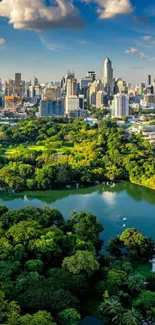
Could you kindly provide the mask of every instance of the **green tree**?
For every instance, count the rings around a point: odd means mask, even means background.
[[[155,322],[155,308],[153,307],[151,307],[151,309],[147,311],[146,316],[147,314],[147,318],[150,320],[148,321]]]
[[[88,251],[77,251],[76,254],[70,257],[66,257],[63,262],[62,267],[65,268],[74,274],[85,273],[89,275],[93,273],[99,269],[99,264],[96,260],[93,253]]]
[[[146,278],[142,274],[137,273],[129,275],[127,283],[129,290],[133,293],[140,293],[143,289],[144,291],[144,282],[146,282]]]
[[[104,230],[103,226],[100,222],[99,223],[94,215],[83,211],[79,213],[73,212],[72,217],[73,222],[75,223],[74,227],[76,232],[80,237],[81,239],[85,241],[89,241],[96,245],[99,239],[99,234]]]
[[[30,240],[35,239],[38,237],[39,237],[41,231],[41,227],[38,222],[37,222],[33,220],[29,220],[27,221],[22,221],[17,224],[12,226],[7,232],[6,234],[8,239],[13,241],[14,244],[22,244],[25,246],[27,246]]]
[[[112,269],[108,271],[107,276],[106,284],[108,292],[111,294],[115,294],[124,286],[127,281],[127,273],[125,271],[114,269]]]
[[[50,314],[51,313],[49,313],[45,311],[40,311],[32,315],[28,314],[25,315],[20,318],[21,325],[56,325],[56,324],[53,320],[53,319]],[[12,324],[7,324],[10,325]]]
[[[63,310],[60,314],[59,312],[59,321],[60,325],[75,325],[79,324],[79,321],[81,318],[80,314],[74,309],[72,307],[71,309],[67,309]]]
[[[110,239],[106,245],[106,249],[111,255],[116,256],[120,256],[121,254],[121,247],[122,249],[124,245],[123,244],[121,240],[118,237],[114,239]]]
[[[155,303],[155,292],[147,291],[145,291],[141,293],[136,300],[133,301],[133,307],[140,310],[144,315],[145,315],[147,311],[151,309],[153,307],[154,309]]]
[[[99,309],[100,312],[103,317],[104,321],[108,324],[112,323],[117,324],[123,324],[122,321],[123,309],[120,303],[116,300],[112,298],[108,298],[110,299],[107,299],[103,302],[100,304]]]
[[[138,311],[133,308],[132,309],[125,312],[124,315],[124,325],[140,325],[141,323],[142,317],[139,311]]]

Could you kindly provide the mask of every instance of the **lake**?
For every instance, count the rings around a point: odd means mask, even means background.
[[[104,224],[105,230],[102,236],[105,241],[112,237],[113,237],[122,232],[125,227],[134,227],[140,230],[146,235],[152,237],[155,241],[155,191],[144,187],[129,183],[120,183],[122,184],[110,185],[100,185],[87,188],[46,191],[31,191],[12,194],[0,192],[0,205],[5,205],[10,209],[15,209],[26,206],[36,206],[41,207],[47,205],[57,208],[63,214],[66,219],[70,217],[72,210],[82,211],[83,210],[88,211],[96,215],[98,220]]]

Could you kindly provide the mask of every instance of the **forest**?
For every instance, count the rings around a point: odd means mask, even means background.
[[[155,189],[155,177],[154,173],[155,167],[155,155],[154,148],[146,141],[144,141],[141,134],[137,135],[131,134],[130,138],[122,128],[118,127],[116,121],[111,119],[102,120],[94,126],[90,126],[82,120],[78,119],[54,118],[43,118],[39,119],[29,119],[19,122],[15,125],[0,125],[0,185],[1,189],[9,189],[14,191],[18,191],[28,189],[53,189],[63,187],[67,184],[75,184],[77,183],[86,185],[97,184],[103,182],[114,182],[128,180]]]
[[[142,324],[142,319],[147,319],[155,322],[155,279],[151,274],[151,263],[146,271],[145,267],[148,261],[152,257],[154,242],[135,229],[127,229],[116,238],[110,240],[104,247],[99,235],[105,230],[103,226],[93,214],[82,211],[78,213],[74,210],[70,219],[65,220],[58,210],[48,207],[41,208],[31,207],[25,207],[18,210],[9,210],[4,206],[0,206],[0,323],[4,325],[77,325],[85,315],[94,314],[107,324],[138,325]],[[143,266],[141,270],[136,269],[139,265]]]

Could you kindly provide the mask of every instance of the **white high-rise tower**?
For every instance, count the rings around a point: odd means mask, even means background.
[[[117,93],[119,94],[114,95],[114,98],[112,102],[112,116],[116,117],[129,116],[129,96],[125,94],[121,93]]]
[[[114,86],[113,81],[113,73],[112,64],[111,60],[107,57],[104,62],[103,73],[103,83],[106,91],[108,95],[113,95],[113,90]]]

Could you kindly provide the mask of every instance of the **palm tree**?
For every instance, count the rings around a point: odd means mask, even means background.
[[[151,310],[147,311],[147,315],[148,319],[154,322],[155,320],[155,308],[152,307]]]
[[[124,325],[125,323],[124,324],[124,319],[123,308],[121,308],[118,314],[114,317],[113,316],[112,322],[113,324],[118,325]]]
[[[100,304],[99,309],[99,310],[106,319],[110,321],[114,324],[118,325],[122,325],[123,324],[122,319],[123,310],[121,304],[116,300],[112,298],[108,298],[110,299],[106,299],[103,303]]]
[[[142,317],[139,311],[138,311],[133,308],[131,310],[127,310],[124,314],[124,324],[127,325],[140,325],[141,323]]]

